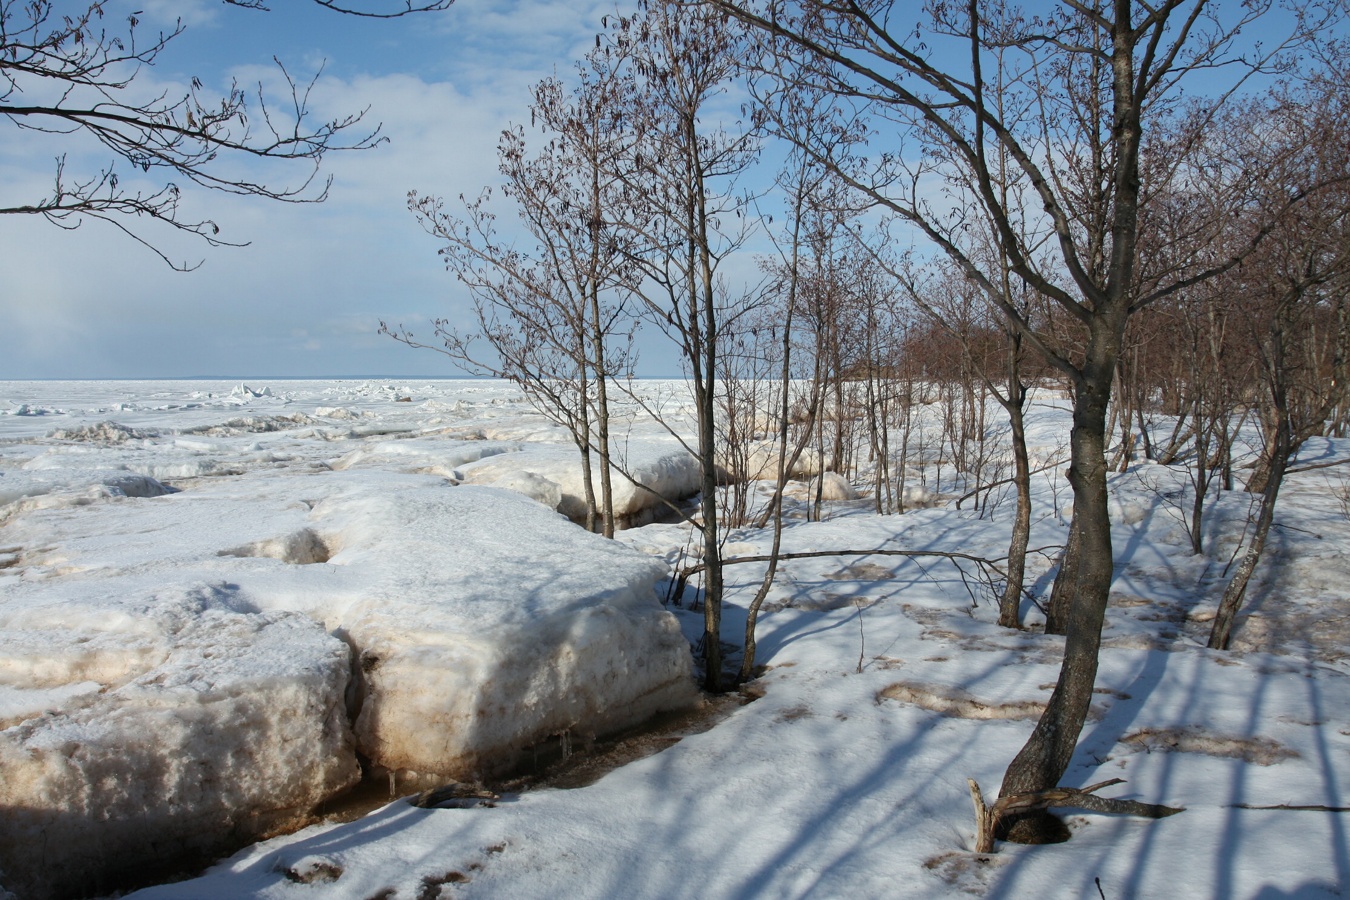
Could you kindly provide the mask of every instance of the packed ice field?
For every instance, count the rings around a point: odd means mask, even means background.
[[[1007,553],[1013,501],[955,505],[971,485],[955,470],[911,462],[910,489],[929,501],[903,515],[878,515],[870,498],[826,500],[817,520],[806,483],[788,486],[783,552],[839,552],[781,563],[757,630],[764,673],[714,718],[651,743],[660,750],[577,785],[498,790],[499,797],[415,806],[417,793],[454,781],[495,783],[545,750],[577,753],[662,711],[700,709],[690,645],[703,631],[696,592],[670,603],[670,573],[696,547],[689,524],[651,511],[657,494],[687,506],[698,487],[698,469],[678,440],[629,401],[613,423],[619,459],[646,491],[616,477],[616,516],[631,526],[610,541],[579,528],[581,466],[568,438],[501,381],[4,382],[0,395],[0,897],[99,896],[162,876],[186,878],[133,893],[139,898],[742,897],[1336,897],[1350,887],[1350,662],[1350,517],[1345,499],[1350,465],[1290,474],[1266,556],[1228,652],[1205,649],[1205,637],[1253,500],[1239,490],[1214,497],[1205,554],[1193,557],[1184,526],[1190,487],[1185,467],[1137,462],[1111,480],[1116,568],[1095,704],[1064,785],[1125,779],[1107,793],[1186,809],[1159,821],[1070,812],[1068,843],[974,854],[969,777],[991,794],[1032,728],[1057,677],[1063,638],[1043,635],[1034,598],[1024,604],[1025,631],[998,628],[996,598],[974,569],[945,560],[868,554],[881,549],[957,551],[997,561]],[[1070,415],[1062,394],[1041,390],[1029,409],[1034,507],[1028,586],[1035,599],[1047,594],[1072,505],[1063,467]],[[734,663],[763,563],[728,564],[723,638]],[[684,436],[694,429],[684,382],[639,381],[636,389]],[[350,822],[326,814],[363,778],[380,789],[375,810]],[[731,559],[768,552],[770,530],[730,529],[723,552]],[[1350,458],[1350,441],[1314,440],[1302,460]],[[193,878],[180,865],[219,858]]]

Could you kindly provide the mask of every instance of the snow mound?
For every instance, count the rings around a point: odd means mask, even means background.
[[[622,528],[640,524],[667,501],[673,502],[696,494],[701,488],[698,461],[682,448],[652,443],[631,446],[611,474],[615,518]],[[561,447],[530,447],[516,453],[488,458],[461,467],[458,473],[466,483],[495,486],[505,478],[522,473],[552,481],[560,486],[562,498],[557,510],[574,521],[584,520],[586,513],[583,468],[575,448]],[[593,483],[599,492],[599,464],[593,464]]]
[[[407,472],[435,474],[458,481],[456,470],[459,467],[492,456],[517,452],[522,446],[516,441],[456,440],[406,438],[380,441],[347,453],[331,464],[333,469],[340,471],[356,468],[394,465]]]
[[[27,403],[23,403],[11,410],[5,411],[7,415],[20,416],[32,416],[30,417],[53,415],[64,415],[66,411],[53,407],[36,406]]]
[[[779,444],[774,441],[759,441],[748,446],[738,458],[729,455],[719,460],[718,465],[724,475],[740,480],[761,480],[776,481],[779,457]],[[787,474],[787,478],[809,478],[820,474],[822,467],[822,455],[815,448],[807,448],[800,455]]]
[[[315,411],[315,416],[326,418],[342,420],[350,420],[363,418],[367,415],[364,411],[358,410],[353,410],[343,407],[318,407]]]
[[[33,509],[65,508],[85,505],[118,498],[150,498],[172,493],[172,489],[154,478],[122,469],[45,469],[44,468],[5,471],[0,482],[0,522]]]
[[[55,429],[47,437],[56,440],[97,443],[102,444],[121,444],[131,440],[144,440],[158,437],[158,432],[135,429],[110,420],[98,423],[67,429]]]
[[[0,638],[9,650],[16,645],[43,646],[57,659],[37,681],[60,681],[63,666],[102,684],[97,692],[77,683],[64,706],[0,731],[0,809],[0,864],[7,886],[27,898],[85,894],[147,864],[210,855],[301,820],[319,801],[353,784],[359,776],[343,702],[349,671],[349,648],[303,616],[285,613],[251,613],[230,608],[225,590],[205,588],[144,597],[121,597],[96,610],[67,591],[40,602],[5,606]],[[121,666],[99,659],[116,641],[97,642],[98,633],[122,639]],[[10,684],[21,667],[11,660],[1,677]]]
[[[822,500],[829,501],[849,501],[858,499],[862,495],[842,476],[833,472],[825,472],[818,478],[811,481],[808,491],[808,497],[812,498],[816,497],[818,490]]]

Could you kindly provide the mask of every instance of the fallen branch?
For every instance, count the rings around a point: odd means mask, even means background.
[[[967,778],[975,811],[977,828],[975,853],[994,853],[994,837],[1001,821],[1006,817],[1054,807],[1073,807],[1101,813],[1132,815],[1150,818],[1161,818],[1180,813],[1182,809],[1121,799],[1100,797],[1095,793],[1103,788],[1123,783],[1121,778],[1112,779],[1080,789],[1059,787],[1037,792],[1022,793],[999,798],[991,808],[987,807],[979,787],[975,780]]]
[[[1313,811],[1339,813],[1345,813],[1350,812],[1350,807],[1345,807],[1321,805],[1293,805],[1289,804],[1267,805],[1234,804],[1227,807],[1248,810],[1275,810],[1298,811]]]
[[[816,551],[777,554],[778,561],[800,559],[845,556],[874,556],[933,557],[972,562],[982,569],[987,568],[1000,576],[1007,577],[997,564],[1003,560],[992,560],[958,552],[884,549],[866,549],[862,550]],[[706,569],[706,563],[698,563],[678,571],[672,599],[676,604],[682,598],[688,579]],[[769,554],[721,559],[722,567],[741,563],[768,562],[773,558]]]

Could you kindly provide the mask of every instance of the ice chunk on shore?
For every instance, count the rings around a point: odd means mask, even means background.
[[[29,509],[54,508],[85,505],[101,500],[126,497],[142,498],[159,497],[172,491],[157,479],[121,468],[46,468],[38,464],[44,457],[39,457],[23,469],[4,471],[0,480],[0,521]]]
[[[217,853],[301,819],[319,801],[354,783],[359,774],[344,705],[350,648],[303,616],[286,613],[247,613],[219,604],[208,589],[164,593],[148,604],[136,596],[106,599],[102,625],[151,646],[152,652],[123,659],[131,665],[91,673],[108,680],[98,691],[71,684],[65,710],[40,715],[0,731],[0,809],[0,865],[7,887],[26,898],[88,894],[143,866]],[[3,640],[8,650],[22,634],[68,656],[78,656],[91,628],[77,613],[83,604],[62,585],[33,604],[4,603]]]
[[[496,480],[493,486],[514,491],[530,498],[550,509],[557,510],[561,503],[563,496],[561,486],[551,480],[530,472],[512,472]]]
[[[672,502],[689,497],[700,490],[700,470],[696,459],[684,449],[663,443],[651,442],[631,445],[611,473],[615,517],[624,526],[641,522],[641,516]],[[563,493],[559,511],[576,522],[584,519],[586,512],[583,466],[576,448],[560,447],[531,447],[520,452],[487,458],[462,466],[458,472],[468,483],[492,485],[523,472],[558,483]],[[599,464],[592,465],[595,489],[599,490]]]
[[[375,765],[402,773],[464,779],[509,767],[530,746],[562,731],[602,733],[634,724],[657,712],[694,703],[688,647],[674,618],[660,608],[654,586],[668,574],[664,564],[585,532],[518,494],[490,488],[445,486],[438,490],[392,491],[365,484],[315,506],[312,519],[342,547],[329,562],[370,573],[376,581],[341,617],[346,636],[361,650],[360,671],[366,697],[355,725],[360,749]]]
[[[129,834],[149,847],[160,828],[171,833],[158,846],[189,853],[221,835],[248,836],[255,825],[321,800],[351,779],[358,749],[375,767],[396,772],[401,782],[468,778],[507,767],[549,735],[601,733],[630,726],[657,712],[695,703],[689,649],[673,617],[660,607],[654,586],[668,574],[663,563],[586,532],[518,493],[488,487],[452,486],[440,478],[367,470],[306,475],[257,472],[146,503],[94,504],[71,509],[25,510],[5,526],[19,557],[0,582],[0,683],[47,692],[20,698],[37,715],[3,731],[4,805],[26,811],[9,843],[31,848],[43,836],[99,849],[103,859],[133,861]],[[56,875],[20,875],[22,858],[0,858],[11,888]],[[344,697],[349,658],[360,659],[356,679]],[[331,716],[354,724],[356,748]]]

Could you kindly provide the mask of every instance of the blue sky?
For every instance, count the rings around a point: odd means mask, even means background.
[[[106,224],[92,221],[69,233],[32,216],[0,216],[0,312],[6,324],[0,378],[168,377],[202,375],[453,375],[458,373],[438,354],[413,351],[375,333],[381,318],[415,327],[435,316],[458,316],[465,309],[463,291],[438,260],[435,243],[404,208],[409,189],[455,197],[496,181],[496,137],[509,122],[528,122],[528,87],[546,74],[565,73],[592,42],[610,3],[551,3],[540,0],[460,0],[447,12],[379,22],[338,15],[303,0],[276,0],[269,14],[236,9],[214,0],[113,0],[105,14],[110,32],[139,9],[147,31],[167,27],[179,16],[188,28],[137,81],[144,88],[178,89],[196,75],[211,87],[275,80],[274,55],[296,76],[308,78],[326,60],[313,105],[326,115],[370,106],[369,122],[380,123],[390,142],[372,151],[331,156],[324,169],[336,178],[329,201],[321,205],[286,205],[201,191],[186,194],[189,214],[216,220],[225,239],[251,242],[249,247],[212,249],[154,229],[146,232],[173,258],[205,261],[195,272],[180,274]],[[0,201],[33,200],[49,189],[56,155],[69,153],[68,167],[90,170],[107,157],[70,138],[16,133],[8,126],[0,143]],[[677,371],[675,360],[649,359],[651,371]]]
[[[181,18],[186,30],[135,83],[137,91],[181,95],[194,76],[223,94],[233,78],[246,87],[263,81],[277,99],[275,56],[303,81],[324,66],[311,100],[318,117],[328,118],[370,107],[369,119],[390,141],[372,151],[330,155],[323,170],[335,178],[329,201],[321,205],[287,205],[193,189],[184,195],[184,217],[217,221],[225,240],[250,243],[248,247],[212,249],[161,229],[144,231],[169,257],[203,264],[190,274],[179,273],[107,224],[93,221],[70,233],[31,216],[0,216],[0,315],[5,326],[0,379],[225,376],[431,376],[460,374],[442,355],[412,350],[376,333],[381,319],[429,335],[428,321],[439,316],[469,326],[468,297],[437,257],[438,242],[425,234],[405,206],[408,190],[455,199],[497,182],[496,144],[503,127],[529,121],[529,87],[544,76],[571,74],[573,62],[592,47],[603,16],[614,12],[616,0],[458,0],[448,11],[384,21],[337,15],[307,0],[273,0],[274,12],[242,11],[216,0],[106,0],[106,25],[115,32],[135,10],[151,34]],[[46,197],[58,155],[68,154],[67,170],[94,174],[109,156],[76,136],[40,135],[0,123],[0,207]],[[654,338],[641,343],[641,374],[677,374],[681,367],[674,349]],[[303,175],[302,171],[240,169],[240,174],[279,184]],[[746,279],[754,277],[755,260],[745,253],[732,266]],[[57,15],[82,8],[89,0],[57,3]],[[1190,90],[1208,88],[1202,78]]]

